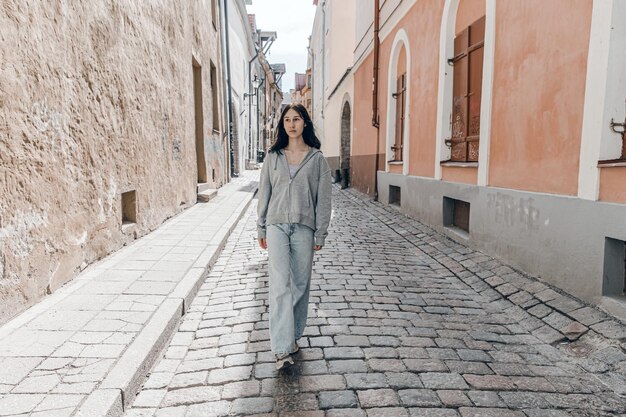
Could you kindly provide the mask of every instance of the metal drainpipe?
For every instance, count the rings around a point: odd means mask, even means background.
[[[325,105],[324,101],[325,91],[325,78],[326,70],[325,72],[326,60],[325,46],[326,30],[326,0],[322,4],[322,25],[323,23],[322,32],[322,73],[321,104],[321,108],[320,113],[322,121],[324,118],[324,111]]]
[[[271,125],[269,130],[267,127],[268,120],[272,115],[272,119],[274,113],[272,110],[273,97],[272,90],[272,83],[266,83],[264,90],[264,98],[265,120],[264,135],[259,139],[263,141],[263,150],[264,155],[266,150],[265,148],[268,137],[271,137]],[[274,75],[273,78],[275,80]],[[260,147],[260,141],[259,144]]]
[[[224,24],[224,33],[226,56],[227,80],[227,97],[228,114],[227,118],[228,124],[230,164],[230,171],[231,177],[238,177],[238,173],[235,172],[234,136],[232,114],[232,90],[231,79],[230,58],[229,39],[228,16],[228,6],[227,4],[229,0],[223,0],[222,5]]]
[[[373,90],[372,103],[373,109],[372,120],[372,124],[377,130],[376,147],[374,157],[375,155],[374,192],[374,200],[378,202],[378,182],[377,173],[379,169],[379,157],[378,155],[380,143],[380,136],[378,106],[378,87],[379,79],[378,81],[379,65],[379,43],[380,10],[379,6],[380,0],[375,0],[374,27],[374,57],[373,80]]]
[[[315,67],[315,56],[310,47],[310,40],[309,38],[309,42],[308,53],[311,58],[311,84],[310,88],[312,99],[311,109],[311,113],[310,117],[314,119],[315,102],[314,91],[315,93],[314,84],[314,79],[313,70]],[[308,82],[308,77],[307,80]]]
[[[226,123],[224,124],[224,128],[221,134],[222,144],[224,138],[228,136],[228,131],[227,126],[229,126],[230,115],[228,109],[228,101],[226,88],[221,88],[222,97],[222,101],[224,109],[224,116]],[[222,32],[220,35],[221,56],[226,57],[226,48],[225,39]],[[221,32],[225,26],[224,21],[223,6],[219,7],[220,29]],[[222,167],[225,181],[227,183],[230,176],[230,168],[225,165]],[[228,76],[226,69],[226,65],[222,62],[220,66],[222,76],[222,80],[227,80]],[[223,149],[223,155],[225,160],[230,158],[229,157],[226,152],[227,149]]]
[[[260,50],[257,49],[256,53],[252,59],[248,61],[248,143],[251,144],[252,138],[251,131],[252,123],[251,125],[252,105],[252,73],[251,75],[252,63],[259,57]],[[255,49],[257,48],[255,45]]]
[[[262,78],[258,88],[257,89],[256,93],[257,107],[257,116],[256,120],[257,124],[256,139],[257,147],[257,151],[258,153],[259,133],[259,114],[260,110],[259,97],[259,91],[262,85],[264,85],[265,81],[266,78]],[[264,97],[265,99],[265,95],[264,93]]]

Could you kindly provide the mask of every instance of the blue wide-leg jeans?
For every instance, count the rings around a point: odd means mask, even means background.
[[[269,260],[268,264],[270,285],[269,290],[269,324],[271,347],[273,354],[280,355],[294,352],[296,348],[296,342],[302,335],[306,326],[313,256],[314,232],[311,228],[300,224],[274,224],[268,226],[266,235]]]

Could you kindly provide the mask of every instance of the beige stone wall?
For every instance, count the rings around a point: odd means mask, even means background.
[[[3,0],[0,4],[0,324],[15,315],[71,279],[82,269],[137,237],[155,229],[165,220],[196,202],[197,167],[192,56],[201,64],[204,152],[209,182],[216,187],[226,182],[227,140],[213,130],[213,104],[210,77],[210,60],[217,68],[219,115],[223,115],[219,34],[211,22],[211,0],[167,1],[119,1],[115,0],[45,1]],[[122,230],[121,192],[136,190],[137,224]]]

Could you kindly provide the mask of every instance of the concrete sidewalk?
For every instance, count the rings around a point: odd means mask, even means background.
[[[176,329],[179,319],[184,315],[210,267],[216,260],[228,237],[252,200],[257,188],[259,171],[247,171],[219,190],[218,195],[208,203],[199,203],[167,222],[155,231],[88,268],[64,287],[0,328],[0,416],[119,416],[133,400],[149,370]]]

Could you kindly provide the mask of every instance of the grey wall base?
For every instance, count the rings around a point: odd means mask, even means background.
[[[603,299],[603,288],[605,265],[606,238],[626,242],[626,205],[590,201],[577,198],[455,183],[420,177],[407,176],[379,171],[379,202],[388,203],[390,185],[401,187],[402,200],[401,209],[404,213],[455,239],[504,261],[591,304],[600,305]],[[470,202],[470,217],[469,234],[465,236],[443,226],[443,203],[444,197]],[[609,247],[609,252],[619,253],[619,247]]]

